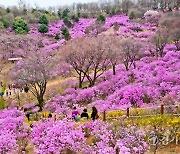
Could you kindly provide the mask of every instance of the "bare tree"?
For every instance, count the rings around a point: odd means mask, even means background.
[[[176,50],[179,51],[180,49],[180,28],[177,28],[173,29],[170,33],[170,37],[173,42],[176,46]]]
[[[74,40],[67,45],[64,49],[67,53],[66,52],[65,58],[66,62],[70,64],[78,75],[79,81],[79,87],[81,88],[85,77],[87,78],[89,82],[89,86],[93,86],[98,78],[102,75],[109,65],[108,53],[106,49],[105,51],[104,38],[102,37],[96,37],[90,38],[92,37],[88,37],[84,38],[81,38]]]
[[[169,35],[167,30],[165,29],[158,29],[154,35],[151,40],[151,44],[152,42],[156,49],[156,56],[159,57],[159,56],[162,57],[164,55],[163,50],[166,45],[169,41]]]
[[[91,51],[91,58],[92,62],[91,69],[86,73],[85,74],[88,80],[89,80],[90,86],[93,86],[98,78],[106,71],[109,65],[109,58],[108,53],[105,47],[105,41],[103,36],[100,37],[92,38],[91,37],[87,43],[89,42],[89,46]]]
[[[23,86],[27,85],[32,94],[35,96],[38,101],[38,105],[41,111],[42,111],[44,103],[44,95],[46,91],[47,83],[53,76],[54,74],[56,63],[55,57],[55,53],[51,51],[52,52],[45,51],[38,48],[35,48],[25,56],[22,60],[17,63],[11,71],[11,72],[10,76],[13,81]]]
[[[122,6],[122,10],[124,13],[128,13],[128,12],[131,6],[132,7],[133,6],[133,2],[130,0],[123,0],[121,6]]]
[[[132,65],[135,69],[136,67],[136,60],[138,60],[138,56],[139,52],[142,47],[141,43],[136,41],[132,38],[128,38],[121,40],[121,60],[125,66],[126,70],[128,71]]]
[[[3,37],[0,37],[0,52],[4,60],[5,59],[10,57],[13,58],[18,56],[23,57],[24,57],[27,52],[31,50],[34,45],[38,43],[40,46],[41,42],[41,39],[39,38],[34,38],[30,36],[23,35],[11,35],[3,34],[2,33]]]
[[[108,35],[110,36],[106,36],[104,40],[105,48],[106,49],[108,53],[108,57],[113,70],[113,75],[116,75],[116,66],[119,62],[120,63],[120,39],[118,36],[112,35]]]
[[[62,54],[64,51],[65,55],[65,61],[72,66],[75,72],[77,73],[79,81],[79,88],[82,88],[82,85],[85,77],[85,73],[87,73],[87,70],[88,72],[92,63],[91,56],[91,51],[87,49],[87,46],[84,39],[82,38],[78,38],[74,40],[73,40],[67,44],[62,49]]]

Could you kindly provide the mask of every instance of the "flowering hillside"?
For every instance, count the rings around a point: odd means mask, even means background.
[[[179,73],[180,67],[180,56],[179,51],[170,51],[162,58],[143,57],[139,62],[138,60],[136,69],[132,69],[127,72],[122,65],[118,65],[117,74],[113,75],[111,70],[107,71],[101,78],[101,81],[92,88],[82,89],[75,90],[74,88],[66,89],[64,96],[57,96],[46,102],[47,110],[59,112],[61,107],[65,111],[65,106],[69,106],[77,104],[88,104],[91,106],[96,106],[101,111],[108,110],[121,109],[129,107],[140,107],[145,106],[160,105],[163,98],[168,96],[171,101],[171,104],[180,101],[180,71]]]
[[[32,23],[28,26],[25,20],[18,17],[12,27],[8,28],[6,32],[2,33],[0,39],[0,60],[4,65],[0,67],[0,72],[4,71],[4,67],[13,57],[12,66],[7,73],[3,74],[5,79],[0,84],[0,107],[4,108],[0,113],[0,153],[5,154],[23,153],[40,154],[91,154],[135,154],[156,153],[159,146],[170,144],[179,147],[180,125],[179,111],[180,103],[180,39],[179,20],[176,20],[179,12],[175,10],[171,13],[159,11],[147,11],[142,18],[135,18],[132,12],[129,16],[125,14],[107,15],[106,17],[101,14],[96,18],[80,18],[75,16],[71,17],[66,14],[69,10],[65,10],[62,16],[57,20],[48,21],[45,15],[41,16],[38,23]],[[144,109],[148,109],[154,110],[150,114],[144,115]],[[25,25],[25,29],[17,27],[20,21]],[[158,115],[154,112],[160,105],[160,109]],[[32,102],[27,102],[29,97],[35,98]],[[11,105],[7,104],[8,100],[12,100]],[[165,113],[169,108],[170,114]],[[19,58],[17,63],[15,58]],[[23,98],[27,98],[25,102]]]

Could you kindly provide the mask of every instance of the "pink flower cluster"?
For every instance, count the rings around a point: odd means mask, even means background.
[[[121,153],[128,153],[126,154],[135,153],[143,153],[148,150],[148,146],[144,139],[145,135],[144,132],[137,130],[134,128],[127,129],[121,128],[121,130],[115,130],[117,131],[112,130],[112,125],[105,123],[102,121],[90,122],[83,124],[73,122],[69,121],[60,121],[54,122],[50,120],[46,122],[34,125],[34,128],[31,134],[32,136],[32,141],[35,146],[35,151],[37,154],[56,153],[60,153],[69,151],[70,152],[74,152],[78,153],[78,152],[87,154],[90,153],[95,154],[99,153],[103,154],[112,153],[116,153],[117,150]],[[90,136],[91,139],[87,145],[87,141]]]
[[[169,51],[171,48],[166,47],[165,50],[168,50],[167,54],[164,57],[156,59],[152,57],[145,57],[136,63],[136,69],[131,69],[127,72],[122,65],[117,66],[117,74],[113,76],[111,70],[107,71],[99,80],[101,81],[93,87],[85,89],[79,89],[75,90],[74,88],[67,89],[63,95],[64,96],[58,96],[46,102],[46,106],[54,106],[54,111],[58,109],[63,104],[67,104],[65,105],[71,107],[75,104],[90,104],[90,106],[96,106],[100,112],[105,110],[118,109],[124,109],[128,107],[140,107],[146,105],[148,106],[153,105],[158,105],[157,100],[163,97],[168,95],[172,98],[180,99],[177,97],[180,90],[180,63],[179,61],[180,57],[179,52]]]
[[[28,134],[27,131],[27,127],[24,123],[24,115],[21,111],[15,110],[5,110],[7,109],[0,111],[0,153],[14,153],[17,149],[21,147],[22,146],[18,144],[18,141],[26,139]]]

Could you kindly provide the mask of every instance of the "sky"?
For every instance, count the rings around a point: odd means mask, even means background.
[[[42,8],[46,7],[46,8],[50,7],[54,7],[54,6],[56,7],[62,5],[69,5],[75,3],[81,2],[83,3],[87,2],[85,3],[92,2],[96,2],[99,0],[23,0],[27,3],[25,4],[30,4],[32,6],[37,6]],[[0,5],[2,5],[6,7],[15,5],[18,6],[18,2],[21,0],[0,0]]]

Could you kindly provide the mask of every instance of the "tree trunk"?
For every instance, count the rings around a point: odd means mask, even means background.
[[[83,83],[82,78],[82,73],[80,73],[79,76],[79,88],[82,88],[82,81]]]
[[[128,63],[124,63],[126,70],[127,72],[129,70]]]
[[[38,105],[40,109],[41,112],[43,109],[44,101],[43,96],[40,96],[36,99],[38,99]]]
[[[134,60],[133,64],[134,70],[136,68],[136,64]]]
[[[163,57],[163,49],[164,48],[160,49],[160,57]]]
[[[116,75],[116,67],[117,66],[113,65],[113,75]]]
[[[79,88],[82,88],[82,84],[81,77],[79,77]]]

